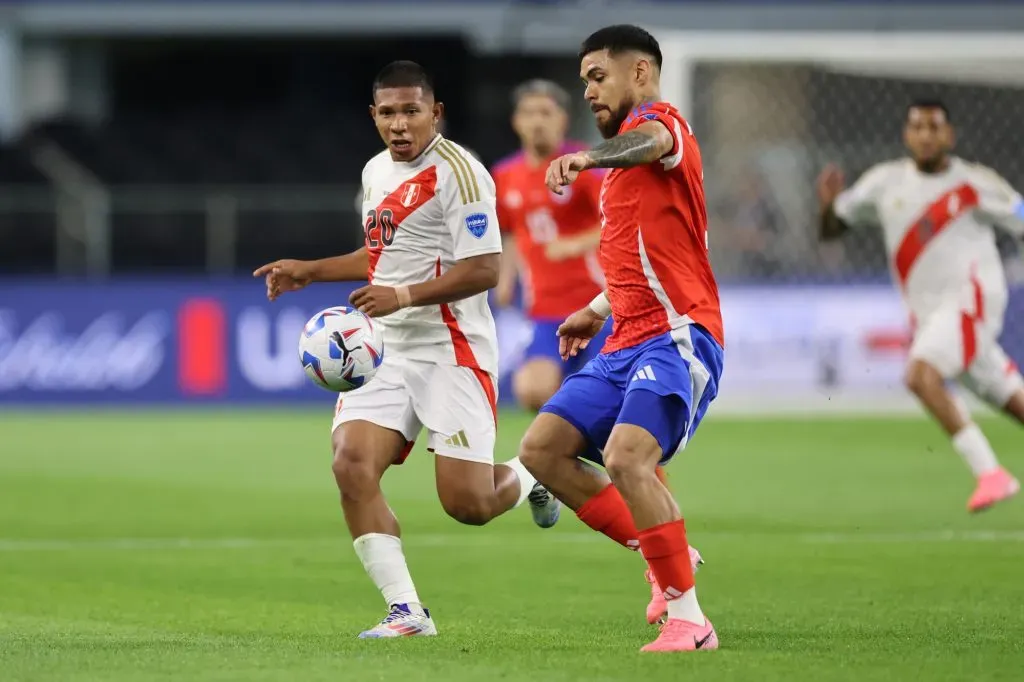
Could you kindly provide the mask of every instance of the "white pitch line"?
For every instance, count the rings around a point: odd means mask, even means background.
[[[332,547],[347,548],[348,539],[341,535],[335,537],[284,538],[280,539],[234,537],[210,538],[104,538],[83,540],[0,538],[0,553],[31,552],[100,551],[240,550],[275,548]],[[738,539],[760,537],[779,541],[815,544],[861,544],[987,542],[1024,543],[1024,530],[958,531],[927,531],[842,533],[773,533],[765,535],[737,532],[706,532],[693,534],[694,543],[700,545],[701,540]],[[607,542],[606,538],[596,533],[560,533],[547,535],[525,534],[412,534],[402,539],[406,546],[431,548],[442,547],[516,547],[534,544],[585,544]]]
[[[896,532],[884,533],[816,533],[800,535],[800,540],[804,542],[824,544],[885,543],[935,543],[958,542],[1006,542],[1015,543],[1024,542],[1024,530],[964,531],[946,530],[944,531]]]

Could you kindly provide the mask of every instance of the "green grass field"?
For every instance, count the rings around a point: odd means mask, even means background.
[[[691,539],[708,561],[697,579],[703,605],[718,627],[723,650],[684,656],[639,655],[638,648],[657,633],[642,620],[647,593],[640,559],[587,530],[570,514],[550,532],[534,528],[524,508],[484,528],[463,528],[443,515],[433,490],[430,459],[422,451],[384,480],[394,509],[403,521],[407,555],[420,592],[436,617],[441,637],[394,641],[358,641],[354,635],[383,616],[384,604],[350,550],[329,468],[328,413],[272,412],[7,413],[0,416],[0,680],[228,680],[577,681],[677,679],[765,681],[778,680],[1019,680],[1024,666],[1024,498],[975,518],[963,511],[972,481],[937,429],[922,419],[805,421],[712,419],[668,472],[688,519]],[[994,444],[1018,474],[1024,474],[1024,432],[1003,421],[985,421]],[[502,415],[499,460],[512,456],[527,418],[510,412]]]

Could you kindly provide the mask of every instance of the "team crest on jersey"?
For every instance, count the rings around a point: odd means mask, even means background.
[[[468,231],[475,237],[479,239],[483,237],[487,230],[488,226],[488,217],[482,213],[475,213],[465,217],[465,223]]]
[[[420,188],[419,184],[413,183],[405,186],[400,200],[402,205],[407,208],[416,205],[420,192]]]

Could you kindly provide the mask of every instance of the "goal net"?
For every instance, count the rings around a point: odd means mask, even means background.
[[[902,123],[908,101],[919,97],[940,98],[950,107],[958,135],[957,154],[992,167],[1018,188],[1024,189],[1024,159],[1020,145],[1024,118],[1024,34],[758,34],[658,32],[665,58],[663,81],[664,95],[688,116],[700,141],[704,157],[712,259],[722,285],[730,357],[723,399],[759,405],[770,399],[774,408],[785,402],[798,409],[849,407],[910,407],[901,379],[909,333],[907,316],[889,279],[881,231],[860,228],[836,243],[820,244],[817,239],[817,203],[813,183],[822,166],[832,161],[844,169],[849,184],[874,162],[902,155]],[[1003,342],[1010,355],[1024,362],[1024,268],[1014,240],[1001,235],[1000,242],[1014,294],[1007,315]]]

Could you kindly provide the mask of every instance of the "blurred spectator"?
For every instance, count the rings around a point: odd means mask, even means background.
[[[783,275],[783,263],[779,253],[785,227],[784,216],[759,171],[751,170],[743,173],[736,182],[734,192],[719,212],[727,235],[727,242],[735,254],[735,260],[739,276],[745,279],[775,279]]]

